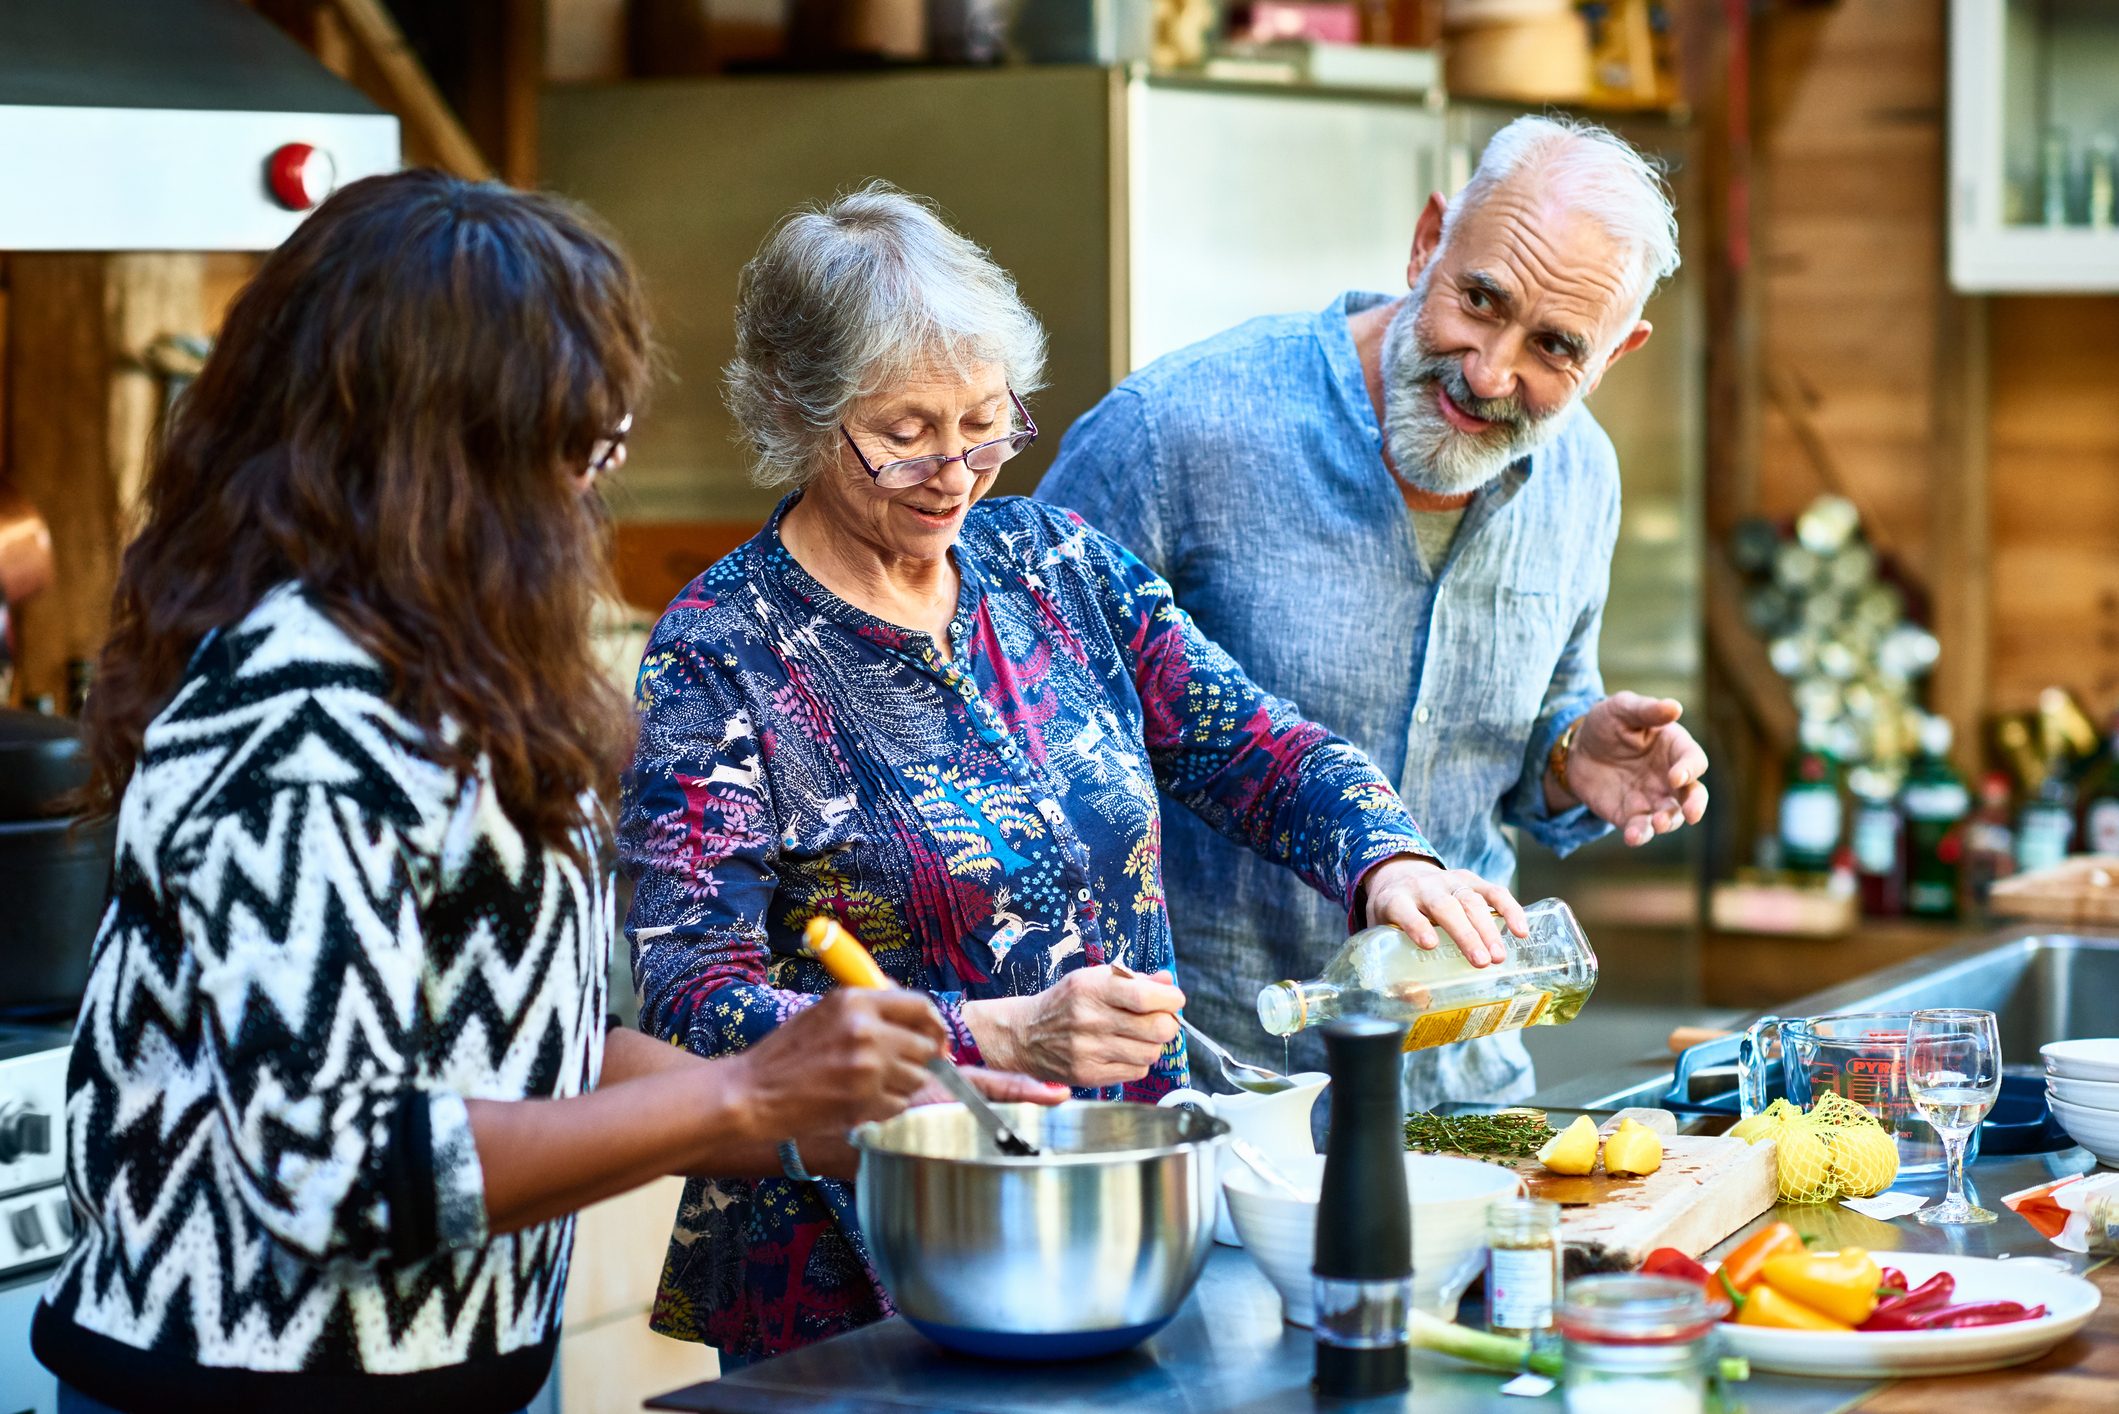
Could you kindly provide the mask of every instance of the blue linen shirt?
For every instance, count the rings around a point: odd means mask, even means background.
[[[1577,405],[1556,439],[1478,491],[1439,570],[1424,565],[1409,512],[1382,456],[1382,437],[1347,320],[1388,297],[1352,292],[1317,313],[1260,318],[1158,360],[1132,375],[1072,427],[1037,497],[1074,508],[1162,574],[1205,635],[1234,655],[1254,681],[1365,751],[1393,782],[1445,862],[1505,883],[1514,875],[1513,825],[1563,855],[1609,828],[1583,808],[1549,815],[1541,787],[1547,755],[1563,729],[1604,695],[1596,654],[1621,506],[1617,459],[1605,432]],[[1346,917],[1285,875],[1175,811],[1164,814],[1167,901],[1192,1017],[1241,1055],[1279,1065],[1284,1058],[1256,1022],[1255,996],[1270,981],[1313,976],[1345,935]],[[1532,1089],[1531,1061],[1515,1033],[1408,1056],[1406,1103],[1519,1099]],[[1304,1032],[1293,1047],[1296,1066],[1321,1066],[1321,1042]]]

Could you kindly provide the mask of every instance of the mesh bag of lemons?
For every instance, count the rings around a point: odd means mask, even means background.
[[[1727,1133],[1753,1143],[1770,1138],[1776,1142],[1779,1198],[1791,1203],[1823,1203],[1839,1197],[1871,1197],[1889,1187],[1898,1173],[1898,1156],[1894,1139],[1864,1106],[1828,1091],[1806,1112],[1784,1099],[1777,1099],[1758,1114],[1742,1120]]]

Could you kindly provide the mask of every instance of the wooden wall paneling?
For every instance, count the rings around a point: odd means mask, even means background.
[[[1952,722],[1953,756],[1961,771],[1976,774],[1982,766],[1991,669],[1991,533],[1988,412],[1989,376],[1987,303],[1982,299],[1959,297],[1939,283],[1936,294],[1939,311],[1933,462],[1935,473],[1929,505],[1930,571],[1928,583],[1934,626],[1942,651],[1929,683],[1929,708]]]
[[[544,0],[503,0],[500,54],[501,88],[500,101],[502,136],[497,158],[501,177],[513,185],[526,188],[536,185],[538,166],[538,116],[545,64]]]
[[[690,580],[758,532],[759,521],[687,521],[679,522],[623,521],[613,528],[613,567],[621,599],[635,607],[658,614]]]
[[[1937,292],[1942,282],[1943,7],[1910,7],[1887,0],[1845,0],[1831,9],[1775,10],[1759,25],[1760,164],[1765,170],[1760,206],[1764,365],[1795,380],[1808,422],[1799,430],[1780,409],[1764,419],[1759,458],[1759,509],[1769,515],[1790,516],[1825,488],[1813,451],[1824,447],[1845,490],[1865,511],[1874,532],[1924,584],[1929,573],[1929,494],[1934,448]]]
[[[1753,261],[1756,166],[1751,143],[1750,16],[1746,0],[1682,0],[1677,31],[1684,89],[1698,129],[1698,205],[1685,217],[1697,230],[1698,248],[1710,254],[1704,284],[1707,328],[1713,332],[1706,349],[1706,508],[1710,538],[1719,543],[1755,503],[1758,447],[1758,284]]]
[[[2025,710],[2045,685],[2069,686],[2099,718],[2119,705],[2119,398],[2112,390],[2109,351],[2119,345],[2119,296],[1999,297],[1989,301],[1989,505],[1992,541],[1990,710]]]
[[[1759,282],[1754,258],[1757,166],[1752,139],[1752,18],[1747,0],[1682,0],[1674,14],[1682,90],[1696,129],[1693,206],[1684,213],[1689,247],[1705,256],[1702,284],[1705,317],[1704,504],[1708,548],[1705,701],[1697,725],[1716,768],[1702,859],[1710,879],[1723,877],[1751,859],[1754,841],[1772,809],[1779,766],[1762,746],[1756,679],[1745,674],[1747,646],[1756,648],[1733,599],[1718,619],[1716,564],[1732,527],[1756,505],[1759,443]]]
[[[53,534],[56,579],[53,587],[22,605],[18,622],[18,679],[24,699],[47,693],[64,703],[69,661],[95,656],[107,629],[109,600],[134,498],[143,476],[150,437],[160,410],[161,387],[140,362],[148,343],[167,333],[197,333],[207,327],[201,308],[201,257],[179,254],[17,253],[10,258],[8,436],[13,484],[45,516]]]

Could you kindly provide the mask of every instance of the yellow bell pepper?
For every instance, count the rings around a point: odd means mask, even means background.
[[[1761,1282],[1799,1303],[1848,1326],[1856,1326],[1868,1318],[1876,1306],[1882,1271],[1866,1250],[1850,1247],[1832,1255],[1790,1254],[1770,1258],[1761,1268]]]
[[[1736,1324],[1780,1329],[1819,1332],[1848,1332],[1852,1326],[1811,1308],[1762,1282],[1752,1288],[1736,1316]]]

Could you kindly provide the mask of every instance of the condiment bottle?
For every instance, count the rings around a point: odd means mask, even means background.
[[[1315,1305],[1315,1382],[1320,1395],[1353,1398],[1382,1395],[1407,1389],[1410,1311],[1412,1306],[1412,1218],[1405,1174],[1400,1062],[1402,1027],[1378,1019],[1346,1019],[1327,1024],[1322,1031],[1332,1083],[1331,1118],[1316,1226],[1313,1266]]]
[[[1928,716],[1920,725],[1920,753],[1909,769],[1899,803],[1906,830],[1906,912],[1918,917],[1955,918],[1959,912],[1960,868],[1965,842],[1962,823],[1970,808],[1969,792],[1948,759],[1953,735],[1948,719]]]
[[[1582,1278],[1568,1285],[1558,1319],[1564,1345],[1565,1397],[1568,1414],[1703,1414],[1707,1381],[1715,1359],[1714,1328],[1728,1307],[1710,1303],[1697,1283],[1637,1274],[1610,1274]]]
[[[1554,1339],[1555,1310],[1560,1296],[1562,1271],[1561,1210],[1557,1203],[1526,1198],[1496,1200],[1487,1210],[1487,1258],[1484,1281],[1486,1325],[1494,1333],[1530,1339],[1534,1345],[1544,1346]]]
[[[1339,1016],[1371,1016],[1400,1023],[1406,1050],[1422,1049],[1534,1025],[1564,1024],[1577,1016],[1597,982],[1597,959],[1570,908],[1560,899],[1546,899],[1525,909],[1530,936],[1517,940],[1496,920],[1505,955],[1501,962],[1476,969],[1446,937],[1436,949],[1421,949],[1401,930],[1387,926],[1367,928],[1347,939],[1317,979],[1275,983],[1261,990],[1257,1004],[1261,1024],[1270,1034],[1285,1035]]]

